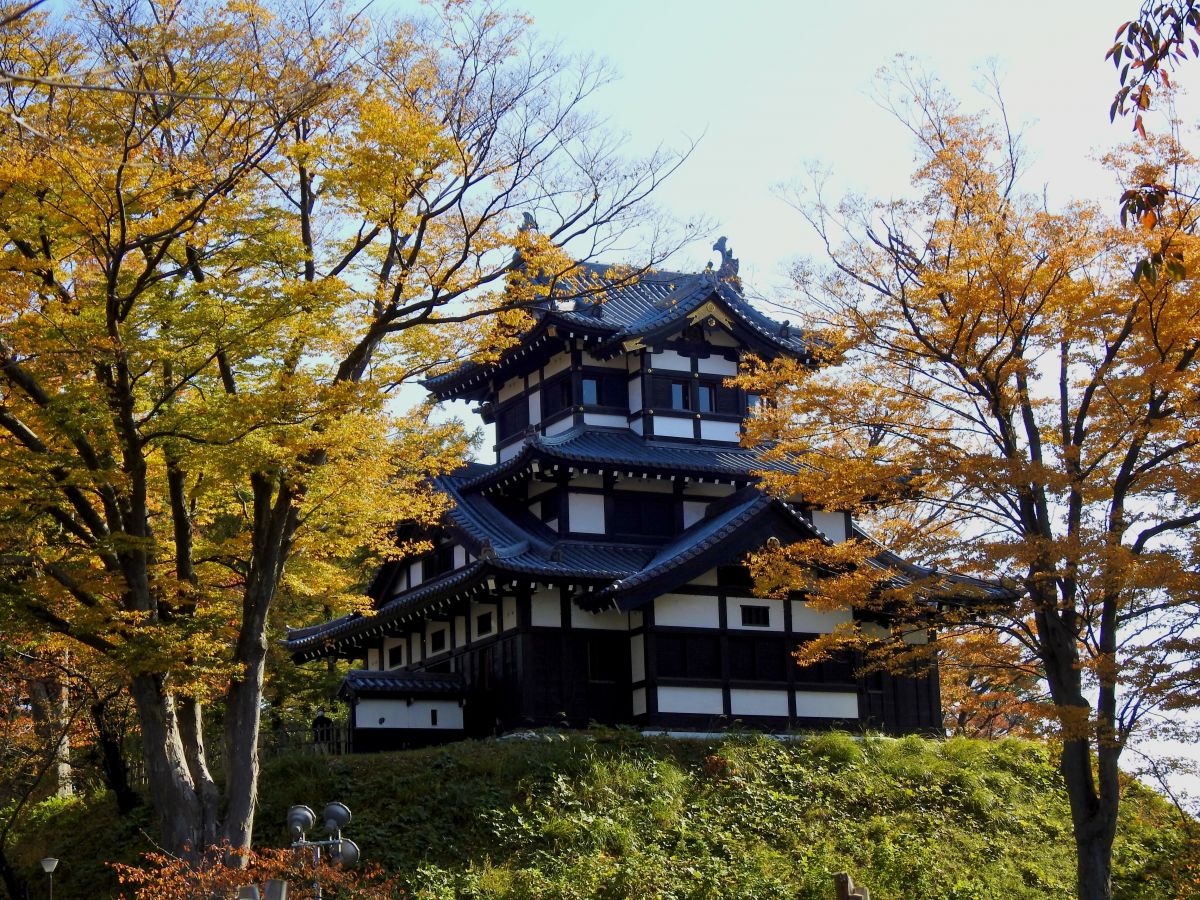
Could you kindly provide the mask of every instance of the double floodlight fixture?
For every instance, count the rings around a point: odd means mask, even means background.
[[[287,823],[294,847],[312,847],[319,853],[321,847],[325,847],[331,861],[346,867],[353,867],[360,859],[359,847],[353,841],[342,837],[340,832],[351,822],[351,812],[347,806],[339,802],[331,802],[324,807],[322,815],[325,830],[330,836],[327,840],[309,841],[305,835],[316,828],[318,819],[309,806],[299,805],[290,808],[287,815]]]

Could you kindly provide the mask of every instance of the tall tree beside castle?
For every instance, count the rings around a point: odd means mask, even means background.
[[[678,157],[627,161],[583,107],[607,73],[557,56],[537,43],[524,21],[484,4],[447,4],[423,19],[381,23],[298,5],[95,2],[61,23],[37,12],[6,22],[0,53],[0,254],[0,537],[3,616],[16,616],[87,646],[125,674],[138,711],[149,787],[168,849],[250,844],[258,768],[256,748],[267,645],[282,608],[298,603],[352,604],[358,563],[394,552],[389,530],[395,519],[428,520],[442,508],[424,480],[460,459],[465,439],[454,425],[433,426],[420,410],[397,418],[385,401],[411,375],[482,347],[496,353],[565,261],[557,248],[567,240],[585,260],[632,222],[654,222],[643,202]],[[207,705],[216,712],[225,777],[220,789],[211,773]],[[521,211],[533,211],[542,228],[520,230]]]
[[[776,401],[752,422],[755,437],[813,461],[813,468],[772,477],[778,489],[859,511],[895,549],[973,571],[1006,575],[1017,602],[994,605],[988,627],[1024,652],[1020,661],[1046,683],[1077,845],[1079,897],[1094,900],[1110,897],[1111,852],[1121,794],[1119,763],[1127,742],[1142,728],[1196,702],[1200,587],[1200,290],[1167,265],[1153,277],[1133,277],[1164,235],[1189,259],[1196,253],[1196,205],[1176,194],[1159,208],[1156,232],[1122,229],[1097,208],[1079,203],[1057,214],[1015,190],[1018,156],[1003,132],[923,83],[910,81],[909,124],[919,139],[918,198],[881,204],[850,198],[833,207],[817,199],[801,208],[832,251],[829,271],[801,268],[796,275],[814,328],[824,339],[825,365],[816,371],[779,362],[743,381]],[[975,615],[929,602],[923,587],[865,578],[859,562],[876,549],[864,541],[814,555],[807,544],[758,558],[762,578],[786,581],[817,562],[845,573],[819,583],[825,605],[866,604],[908,619],[908,629],[963,624]],[[1127,184],[1159,180],[1167,167],[1195,183],[1197,161],[1180,146],[1158,140],[1152,147],[1115,155],[1113,164]],[[881,664],[895,666],[914,656],[897,627],[890,641],[849,628],[824,640],[824,650],[854,646]]]

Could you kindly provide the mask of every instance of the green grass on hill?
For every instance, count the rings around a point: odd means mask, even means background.
[[[1067,805],[1048,749],[1030,742],[866,738],[827,733],[792,743],[747,736],[715,743],[647,738],[622,731],[478,742],[370,757],[291,757],[272,762],[264,772],[257,837],[265,845],[282,845],[284,813],[290,804],[343,800],[355,813],[347,834],[359,843],[364,857],[406,874],[412,898],[831,898],[833,872],[847,870],[879,900],[1062,898],[1073,893],[1073,856]],[[129,859],[146,846],[146,820],[116,821],[105,800],[43,806],[22,835],[18,858],[31,869],[48,852],[63,859],[56,897],[88,899],[118,895],[102,859]],[[1139,784],[1128,784],[1116,856],[1116,898],[1191,898],[1178,862],[1195,857],[1173,808]]]

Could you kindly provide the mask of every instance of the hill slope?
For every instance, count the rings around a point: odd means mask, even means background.
[[[374,757],[295,757],[273,761],[264,772],[258,836],[267,845],[283,844],[282,822],[288,805],[343,800],[355,813],[347,834],[360,844],[365,858],[406,873],[413,897],[595,898],[831,898],[831,873],[846,869],[878,899],[1061,898],[1072,893],[1073,869],[1069,816],[1047,748],[1028,742],[894,740],[827,734],[792,743],[746,736],[717,743],[646,738],[618,732],[583,735],[541,734],[531,739],[476,742]],[[112,896],[119,890],[98,860],[129,856],[145,843],[136,820],[116,823],[101,803],[50,806],[34,817],[20,843],[23,864],[50,853],[64,859],[55,894],[61,898]],[[1146,789],[1130,784],[1117,852],[1116,896],[1125,900],[1199,896],[1178,868],[1181,858],[1193,858],[1174,810]]]

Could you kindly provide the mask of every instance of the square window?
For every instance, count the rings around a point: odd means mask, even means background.
[[[748,605],[741,605],[741,622],[743,626],[750,627],[770,627],[770,610],[768,606]]]
[[[388,649],[387,654],[387,668],[397,668],[404,665],[404,645],[401,643]]]
[[[673,381],[670,386],[671,394],[671,409],[686,410],[690,408],[689,386],[687,382],[677,381]]]
[[[746,398],[747,409],[751,411],[757,408],[761,402],[761,398],[759,395],[752,393],[747,393]]]
[[[447,630],[441,629],[430,634],[430,653],[439,653],[447,650]]]
[[[710,413],[714,411],[714,387],[707,385],[698,385],[698,410],[703,413]]]
[[[494,617],[492,612],[488,611],[478,615],[476,621],[476,636],[484,636],[492,633],[494,629]]]

